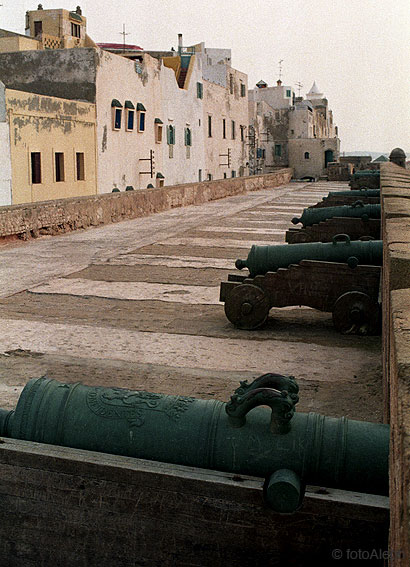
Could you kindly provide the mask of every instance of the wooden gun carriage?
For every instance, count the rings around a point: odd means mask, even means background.
[[[220,284],[220,301],[225,302],[225,313],[229,321],[240,329],[253,330],[264,324],[272,307],[280,308],[290,306],[306,306],[332,313],[334,326],[342,334],[378,334],[380,330],[380,317],[379,290],[381,271],[380,257],[373,262],[351,262],[351,257],[335,261],[330,261],[304,258],[298,262],[292,261],[285,267],[281,267],[265,273],[258,273],[250,267],[251,275],[247,276],[233,274],[228,276],[228,281]],[[341,244],[354,245],[346,235],[339,235],[333,244]],[[371,242],[359,243],[376,245],[381,251],[381,243]],[[291,248],[293,244],[269,248]],[[237,267],[244,267],[242,261],[237,261]],[[332,246],[332,244],[317,244],[316,246]],[[250,256],[258,248],[253,246]]]

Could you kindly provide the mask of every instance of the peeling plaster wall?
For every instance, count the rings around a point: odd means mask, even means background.
[[[95,102],[96,92],[95,80],[96,78],[97,50],[93,48],[80,48],[76,49],[26,51],[0,54],[0,80],[4,82],[7,88],[62,98],[91,102]]]
[[[6,89],[6,102],[8,119],[10,130],[10,150],[12,170],[12,204],[27,203],[52,199],[91,195],[96,193],[95,113],[96,105]],[[31,172],[31,152],[41,152],[41,183],[32,183]],[[64,153],[64,181],[56,181],[55,170],[55,152]],[[84,154],[85,180],[77,180],[76,165],[76,152]]]
[[[11,167],[10,144],[10,140],[9,125],[7,121],[6,109],[5,90],[4,84],[0,82],[0,206],[12,204],[11,187]]]
[[[159,118],[165,123],[161,101],[161,81],[164,70],[175,78],[174,72],[170,69],[161,69],[161,62],[145,54],[143,63],[133,61],[106,51],[98,50],[99,58],[96,83],[97,95],[97,140],[98,162],[98,193],[109,193],[115,187],[123,191],[129,185],[135,189],[144,188],[151,182],[155,187],[155,179],[140,172],[150,171],[150,161],[139,161],[150,157],[150,150],[154,150],[155,171],[164,173],[162,156],[165,132],[164,131],[162,144],[155,143],[155,118]],[[135,109],[133,130],[127,131],[125,127],[127,116],[125,105],[126,100],[131,101],[136,110],[137,103],[142,103],[146,109],[145,118],[145,131],[137,132],[137,117]],[[110,104],[115,98],[123,105],[121,127],[118,131],[113,129],[113,109]]]

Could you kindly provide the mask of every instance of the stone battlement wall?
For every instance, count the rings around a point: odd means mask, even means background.
[[[386,163],[381,165],[382,227],[384,246],[383,287],[383,341],[384,413],[385,421],[390,421],[391,429],[390,470],[390,488],[391,522],[390,535],[391,565],[406,567],[410,564],[410,172],[392,163]]]
[[[292,169],[286,167],[269,174],[186,184],[150,189],[104,194],[99,195],[64,199],[11,206],[0,207],[0,239],[17,238],[27,239],[47,234],[56,234],[145,216],[178,207],[202,204],[206,202],[257,190],[274,188],[288,183],[292,177]]]

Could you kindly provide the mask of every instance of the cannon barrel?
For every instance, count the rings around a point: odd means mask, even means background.
[[[349,235],[335,235],[331,243],[310,243],[261,246],[253,245],[246,260],[237,259],[235,265],[238,269],[249,268],[250,278],[287,267],[292,264],[297,264],[304,260],[315,260],[344,263],[348,263],[352,268],[359,264],[382,266],[382,252],[383,244],[381,240],[365,241],[350,241]]]
[[[295,224],[302,223],[304,227],[313,225],[331,218],[338,217],[352,217],[361,218],[366,221],[370,218],[380,218],[381,214],[381,208],[379,204],[371,205],[365,205],[360,201],[358,201],[352,205],[346,205],[322,208],[305,208],[300,218],[296,217],[292,218],[292,223]]]
[[[364,189],[355,190],[337,191],[333,191],[329,192],[327,196],[324,199],[331,197],[346,196],[358,197],[359,200],[361,196],[366,197],[380,197],[380,189],[366,189],[362,188]]]
[[[297,383],[292,376],[265,374],[250,384],[242,381],[229,403],[115,388],[108,388],[62,383],[44,377],[30,380],[23,390],[15,410],[8,412],[2,410],[0,420],[1,436],[170,463],[262,477],[266,478],[266,490],[274,497],[275,489],[290,488],[292,493],[299,494],[297,485],[311,484],[384,495],[388,493],[389,426],[314,414],[295,413],[295,406],[299,399]],[[292,511],[297,505],[299,496],[294,496],[290,509],[282,508],[278,511]]]

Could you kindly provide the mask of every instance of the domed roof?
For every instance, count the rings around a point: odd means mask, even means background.
[[[399,166],[404,167],[406,166],[406,156],[404,151],[400,148],[394,148],[391,152],[389,158],[392,163],[394,163]]]
[[[307,93],[306,98],[323,98],[323,93],[320,92],[317,86],[315,80],[309,92]]]
[[[402,149],[397,147],[392,150],[389,157],[390,159],[393,157],[405,157],[405,153]]]

